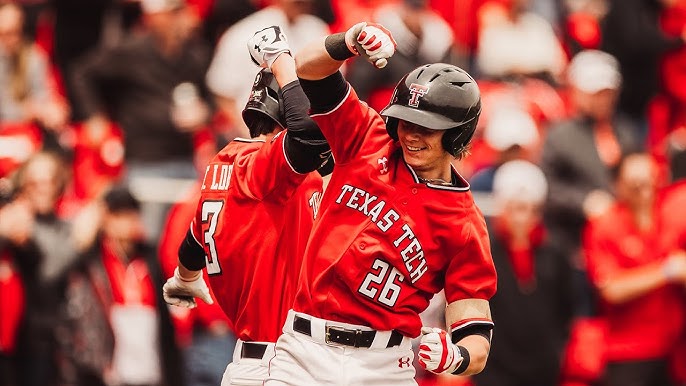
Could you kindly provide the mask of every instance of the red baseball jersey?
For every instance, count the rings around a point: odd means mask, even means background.
[[[201,197],[191,229],[196,240],[205,249],[207,270],[215,297],[232,323],[237,337],[243,340],[275,342],[280,334],[288,311],[292,305],[304,250],[322,194],[322,179],[318,173],[300,174],[294,171],[286,159],[284,145],[285,131],[266,141],[235,139],[216,155],[207,167],[201,190]]]
[[[342,103],[329,113],[313,115],[330,144],[336,165],[322,202],[320,214],[308,244],[294,309],[321,318],[368,326],[378,330],[397,330],[407,336],[419,336],[421,326],[419,315],[426,308],[433,295],[444,288],[448,303],[463,299],[489,299],[496,291],[496,274],[490,251],[488,235],[483,216],[475,204],[467,183],[453,170],[461,186],[444,186],[421,183],[412,169],[403,161],[401,147],[388,136],[382,117],[358,99],[351,87]]]

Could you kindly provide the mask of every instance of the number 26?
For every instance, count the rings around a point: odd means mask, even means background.
[[[371,266],[372,272],[368,272],[358,291],[360,293],[389,307],[394,306],[399,296],[401,288],[398,283],[403,282],[404,276],[396,268],[391,266],[386,262],[380,259],[376,259]],[[380,294],[377,287],[381,288]]]

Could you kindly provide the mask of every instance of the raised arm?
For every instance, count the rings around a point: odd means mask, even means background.
[[[384,27],[375,23],[360,22],[344,33],[336,33],[314,42],[305,47],[296,55],[297,71],[298,77],[307,80],[318,80],[323,79],[337,72],[345,60],[356,55],[362,55],[379,69],[387,65],[387,59],[394,55],[396,44],[390,32]]]
[[[299,173],[306,173],[316,170],[326,162],[330,152],[330,148],[319,127],[308,115],[310,104],[301,86],[297,76],[295,60],[291,55],[287,39],[278,26],[271,26],[255,33],[253,37],[248,41],[248,49],[253,60],[256,64],[271,71],[280,87],[282,96],[280,100],[284,114],[287,132],[284,139],[286,156],[290,165]]]

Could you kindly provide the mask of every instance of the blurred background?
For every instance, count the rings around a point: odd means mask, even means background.
[[[483,110],[469,156],[454,165],[470,182],[477,202],[487,218],[500,289],[491,304],[496,327],[487,370],[473,378],[435,376],[417,370],[419,385],[502,386],[686,386],[686,44],[686,0],[0,0],[0,386],[131,385],[217,386],[234,349],[231,327],[219,308],[202,304],[192,311],[165,306],[160,287],[176,266],[177,250],[195,210],[201,176],[208,160],[232,138],[249,136],[240,115],[257,69],[249,59],[244,43],[259,27],[281,24],[294,51],[318,36],[344,31],[361,20],[380,22],[394,34],[398,52],[381,71],[355,58],[342,69],[362,99],[379,111],[387,104],[397,80],[415,67],[430,62],[453,63],[469,71],[481,86]],[[426,324],[444,327],[444,301],[439,293],[423,316]]]

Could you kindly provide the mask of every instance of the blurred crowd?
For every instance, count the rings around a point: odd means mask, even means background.
[[[260,26],[281,25],[295,51],[311,40],[367,20],[383,24],[394,34],[398,51],[380,71],[355,58],[343,68],[361,98],[380,112],[400,77],[421,64],[444,61],[465,68],[480,83],[483,110],[470,155],[454,164],[470,184],[488,222],[499,290],[491,302],[495,331],[487,370],[473,379],[417,373],[419,385],[532,386],[649,386],[686,385],[686,145],[686,0],[0,0],[0,386],[105,385],[193,386],[218,385],[235,343],[229,323],[217,305],[201,304],[193,310],[166,307],[160,287],[176,266],[177,250],[195,210],[199,189],[197,182],[211,156],[234,137],[249,137],[241,114],[258,68],[251,63],[244,44]],[[442,323],[441,301],[438,297],[425,323]]]

